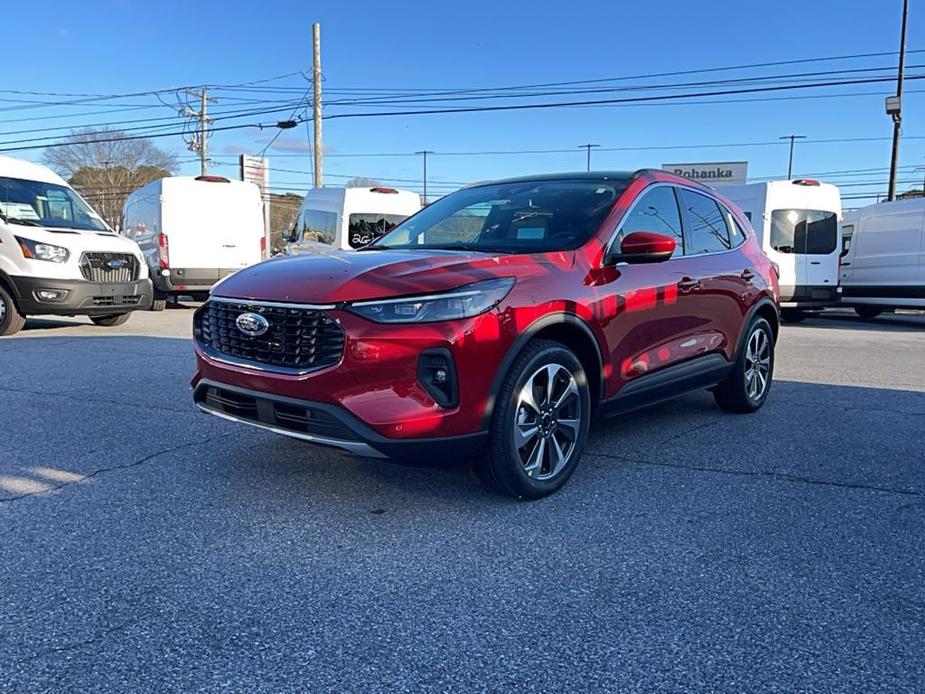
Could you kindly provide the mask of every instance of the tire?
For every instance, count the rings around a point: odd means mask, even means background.
[[[95,324],[99,326],[110,327],[118,326],[124,324],[129,318],[131,314],[129,313],[120,313],[122,314],[117,314],[101,316],[90,316],[90,320]]]
[[[2,284],[0,284],[0,336],[7,336],[12,335],[20,331],[25,324],[26,317],[20,314],[12,297]]]
[[[853,307],[856,313],[861,319],[874,319],[883,313],[882,309],[872,306],[859,306],[861,305]]]
[[[577,465],[587,439],[591,414],[590,393],[586,376],[580,362],[573,352],[557,341],[535,340],[529,343],[517,357],[506,375],[499,391],[491,422],[488,444],[484,456],[476,461],[476,471],[488,487],[514,498],[538,499],[555,492],[566,483]],[[554,384],[552,399],[546,395],[550,373]],[[515,431],[521,432],[520,448],[515,440]],[[548,407],[548,402],[558,402],[558,406]]]
[[[151,307],[151,311],[159,312],[166,310],[167,295],[157,290],[155,290]]]
[[[807,314],[805,312],[798,309],[782,309],[780,312],[781,320],[786,323],[797,323],[801,322],[807,318]]]
[[[774,334],[768,322],[760,317],[755,317],[749,324],[732,372],[713,392],[716,403],[723,410],[739,413],[750,413],[759,409],[767,399],[773,379],[774,359]]]

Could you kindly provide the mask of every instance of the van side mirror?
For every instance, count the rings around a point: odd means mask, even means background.
[[[621,262],[634,263],[653,263],[662,262],[670,258],[676,249],[676,242],[673,238],[659,233],[643,231],[637,231],[629,234],[623,238],[618,253],[612,249],[605,259],[605,265],[611,265]]]

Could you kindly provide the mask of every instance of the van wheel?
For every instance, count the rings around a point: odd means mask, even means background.
[[[156,290],[154,292],[152,305],[151,306],[151,311],[155,311],[158,312],[166,310],[167,295],[163,293]]]
[[[803,311],[796,309],[782,309],[780,312],[781,320],[786,323],[797,323],[801,322],[807,318],[807,314]]]
[[[587,439],[591,414],[588,382],[580,362],[573,352],[558,342],[535,339],[520,353],[507,374],[499,392],[491,423],[488,445],[484,457],[476,461],[476,471],[487,486],[515,498],[537,499],[555,492],[564,485],[574,471]]]
[[[130,313],[121,313],[123,314],[118,314],[102,316],[90,316],[90,320],[97,325],[107,327],[114,327],[124,324],[130,318]]]
[[[739,413],[750,413],[759,409],[767,399],[771,387],[774,364],[774,335],[769,323],[763,318],[755,317],[748,326],[744,343],[739,351],[734,368],[728,377],[713,390],[714,398],[720,408],[727,411]]]
[[[874,319],[883,313],[882,309],[871,306],[855,306],[854,309],[858,316],[863,319]]]
[[[0,286],[0,336],[7,336],[12,335],[20,331],[25,323],[26,317],[19,312],[11,296],[1,284]]]

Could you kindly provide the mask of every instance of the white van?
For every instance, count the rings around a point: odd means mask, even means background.
[[[925,198],[915,198],[871,205],[846,214],[842,222],[843,248],[841,271],[842,304],[852,306],[860,317],[872,318],[884,311],[899,308],[925,309]]]
[[[840,251],[838,220],[841,215],[840,192],[836,186],[809,179],[775,181],[737,186],[724,186],[717,191],[741,209],[749,219],[766,253],[780,268],[781,314],[785,321],[795,322],[804,319],[807,312],[837,305],[838,267]]]
[[[127,197],[123,210],[123,234],[137,242],[142,249],[154,283],[153,310],[163,310],[168,296],[188,295],[203,299],[216,282],[242,268],[258,263],[264,258],[266,249],[263,206],[259,189],[254,183],[233,181],[221,176],[204,176],[194,177],[176,176],[163,178],[144,186]]]
[[[421,209],[421,198],[417,193],[386,187],[326,187],[311,189],[306,195],[295,223],[287,238],[287,252],[297,252],[320,243],[344,250],[360,248],[375,240]]]
[[[132,310],[149,308],[152,300],[152,288],[141,252],[136,244],[114,233],[91,207],[60,177],[47,168],[31,162],[0,156],[0,336],[13,334],[22,328],[28,315],[87,315],[97,325],[112,326],[124,324]]]

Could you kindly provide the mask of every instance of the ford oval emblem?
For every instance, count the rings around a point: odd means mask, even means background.
[[[125,267],[126,263],[121,259],[112,259],[107,262],[107,266],[111,269],[116,270]]]
[[[269,323],[262,315],[250,312],[239,314],[235,322],[239,331],[250,337],[257,337],[264,334],[269,328]]]

